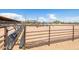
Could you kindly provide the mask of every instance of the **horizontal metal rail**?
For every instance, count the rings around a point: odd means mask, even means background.
[[[26,42],[28,40],[40,39],[40,40],[43,40],[44,39],[45,40],[46,39],[46,42],[48,42],[47,44],[50,45],[51,41],[55,40],[56,37],[57,39],[61,40],[63,38],[64,39],[64,38],[71,38],[71,40],[74,40],[75,38],[79,38],[79,35],[77,33],[79,32],[76,32],[79,31],[79,29],[76,29],[75,26],[79,26],[79,24],[69,24],[67,25],[67,24],[61,25],[59,24],[57,25],[57,24],[53,24],[53,25],[25,25],[26,26],[26,30],[24,32],[27,34],[24,34],[23,38],[26,35]],[[18,30],[12,33],[13,34],[13,33],[16,33],[16,36],[12,44],[12,47],[10,49],[13,49],[13,48],[17,40],[18,40],[18,38],[24,28],[21,25],[23,24],[16,24],[16,26],[21,26],[21,28],[18,28]],[[36,31],[34,30],[33,31],[31,30],[31,31],[27,31],[27,27],[29,26],[29,27],[34,26],[34,27],[43,27],[43,26],[47,26],[47,29],[46,30],[37,30]],[[55,29],[54,30],[52,26],[71,26],[71,29],[57,29],[55,30]],[[7,25],[1,25],[1,26],[6,27],[6,26],[15,26],[13,24],[10,24],[10,25],[7,24]],[[11,31],[12,29],[8,30],[8,31]],[[30,37],[32,37],[31,39]],[[25,45],[27,45],[27,43]],[[15,35],[12,35],[15,36]],[[42,39],[42,38],[44,38]],[[10,34],[11,35],[11,34]],[[77,35],[76,34],[77,34]],[[2,37],[2,36],[1,36]],[[8,36],[9,37],[9,36]],[[66,40],[67,40],[67,39]],[[9,40],[8,40],[9,41]],[[39,40],[38,40],[39,41]],[[28,42],[29,43],[29,42]]]
[[[32,42],[34,44],[33,42],[37,42],[37,41],[40,42],[41,41],[42,43],[39,44],[39,45],[45,42],[43,40],[46,40],[46,42],[49,42],[45,44],[47,44],[50,45],[51,41],[55,40],[54,41],[57,41],[58,40],[59,41],[59,40],[62,41],[62,40],[67,41],[67,40],[73,40],[77,38],[79,38],[79,35],[77,34],[79,30],[79,29],[75,28],[75,26],[79,26],[79,25],[74,25],[74,24],[72,25],[72,24],[71,25],[69,24],[69,25],[38,25],[38,28],[43,27],[43,26],[47,26],[47,30],[37,30],[35,31],[35,30],[28,31],[26,30],[26,40],[28,40],[28,42],[25,44],[29,46],[31,45],[32,48]],[[53,29],[53,27],[52,26],[71,26],[71,28],[70,29],[67,28],[67,29],[65,28],[65,29]],[[36,27],[36,25],[26,25],[26,29],[27,29],[32,26]],[[33,41],[31,41],[32,39]],[[49,27],[51,27],[49,28]],[[36,39],[34,40],[34,39]],[[38,40],[38,39],[40,39]],[[68,38],[69,38],[69,39]],[[29,41],[30,40],[30,41]],[[43,42],[42,41],[43,41]]]

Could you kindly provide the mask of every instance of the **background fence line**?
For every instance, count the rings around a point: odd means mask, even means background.
[[[61,37],[61,35],[68,35],[66,33],[69,33],[72,34],[72,39],[71,40],[74,41],[76,37],[75,37],[75,32],[77,32],[79,29],[75,29],[75,26],[79,26],[79,25],[46,25],[48,27],[48,30],[46,29],[46,30],[42,30],[42,31],[29,31],[29,32],[27,32],[27,26],[30,26],[31,27],[31,26],[36,26],[36,25],[24,25],[24,37],[25,39],[24,40],[25,40],[25,43],[24,43],[24,49],[26,49],[26,46],[27,46],[27,40],[37,39],[40,38],[40,39],[44,37],[47,37],[47,36],[43,36],[43,37],[42,36],[41,37],[38,37],[36,38],[36,37],[33,38],[27,38],[27,37],[31,37],[31,36],[37,36],[37,35],[40,36],[40,35],[45,35],[45,34],[48,34],[48,39],[47,40],[48,40],[48,43],[46,43],[48,46],[50,46],[51,42],[55,38],[55,36],[58,36]],[[72,26],[72,29],[61,29],[60,30],[58,29],[58,30],[53,30],[51,29],[51,26]],[[4,31],[5,35],[4,36],[0,36],[0,39],[1,37],[4,37],[4,41],[3,41],[4,42],[4,49],[6,45],[6,38],[8,34],[8,31],[14,30],[13,29],[8,30],[6,29],[7,27],[5,27],[5,32]],[[36,33],[36,34],[31,34],[31,35],[28,35],[28,33]],[[57,34],[57,35],[55,34],[57,32],[60,33],[60,35]],[[43,27],[43,25],[38,26],[39,28],[41,26]],[[65,36],[62,36],[62,37],[65,37]],[[55,31],[54,33],[53,31]],[[39,32],[41,32],[41,34]],[[62,32],[63,34],[61,34]],[[77,30],[75,31],[75,30]],[[36,33],[36,32],[38,32]],[[51,37],[52,36],[52,38]],[[51,39],[53,39],[51,40]],[[40,41],[38,40],[38,41]],[[45,26],[45,25],[44,25]],[[66,31],[67,31],[67,32]],[[44,33],[43,33],[44,32]],[[53,33],[52,32],[53,32]],[[37,33],[38,33],[38,34]],[[65,34],[64,33],[65,33]],[[79,38],[79,37],[78,38]],[[28,43],[29,43],[29,42]]]

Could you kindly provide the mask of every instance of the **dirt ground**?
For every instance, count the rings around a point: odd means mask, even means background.
[[[52,44],[54,43],[50,44],[50,46],[46,45],[38,47],[36,47],[28,49],[27,48],[24,50],[79,50],[79,39],[77,39],[73,41],[72,40],[63,42],[56,43]],[[20,47],[17,45],[12,49],[15,50],[23,50],[18,48]]]
[[[32,48],[29,50],[79,50],[79,39],[72,41],[67,41],[58,43],[50,44],[50,46],[47,45],[38,47]]]
[[[39,42],[39,40],[44,40],[45,39],[46,42],[46,39],[48,39],[49,38],[49,31],[48,30],[49,30],[49,27],[48,26],[35,27],[35,26],[32,26],[30,27],[28,26],[26,27],[26,32],[28,32],[28,33],[26,33],[26,47],[27,47],[27,46],[29,42],[33,42],[31,45],[33,44],[37,44],[37,43],[35,43],[37,41]],[[43,46],[33,47],[33,48],[30,48],[30,49],[26,48],[26,50],[78,50],[79,49],[79,46],[78,45],[79,45],[79,39],[77,39],[73,41],[71,39],[70,41],[58,42],[58,43],[52,43],[52,44],[50,44],[50,46],[47,45],[42,45]],[[50,35],[50,38],[53,38],[52,40],[58,40],[59,38],[58,39],[54,39],[54,37],[59,37],[54,35],[60,35],[60,33],[59,33],[60,31],[64,31],[65,33],[64,34],[66,34],[66,37],[63,37],[63,38],[67,38],[67,36],[72,38],[72,33],[73,33],[73,30],[70,30],[73,29],[73,27],[72,26],[51,26],[51,30],[53,30],[53,31],[51,31],[52,34]],[[74,30],[74,34],[76,38],[76,36],[79,36],[79,26],[75,26],[74,28],[76,29]],[[19,46],[17,45],[14,46],[13,50],[18,50],[19,49]],[[3,31],[0,29],[0,35],[2,35]],[[69,32],[65,30],[62,30],[62,29],[70,29]],[[57,32],[55,31],[54,30],[61,30]],[[40,32],[40,31],[43,31],[43,32]],[[62,36],[65,36],[65,35],[62,35]],[[34,32],[35,30],[36,32]],[[40,34],[39,36],[38,34]],[[42,34],[44,34],[43,36]],[[41,37],[40,39],[39,37]],[[28,36],[31,35],[31,36]],[[45,33],[47,33],[45,34]],[[77,30],[76,30],[77,29]],[[33,32],[33,33],[32,32]],[[69,40],[69,39],[68,39]]]

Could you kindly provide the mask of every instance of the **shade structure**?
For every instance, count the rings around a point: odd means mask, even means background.
[[[21,22],[14,19],[9,18],[2,16],[0,16],[0,24],[10,24],[15,23],[19,23]]]

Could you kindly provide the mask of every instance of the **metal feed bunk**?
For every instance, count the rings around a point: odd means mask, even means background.
[[[4,48],[2,49],[9,50],[13,49],[14,46],[20,35],[23,30],[23,26],[22,26],[20,21],[18,21],[8,18],[1,16],[0,17],[0,28],[5,28],[5,35],[3,36],[4,38],[3,43],[4,41]],[[11,31],[6,28],[12,26],[14,26],[15,31],[9,35],[8,36],[8,31]],[[19,24],[19,25],[18,26],[18,24]]]
[[[6,38],[6,43],[7,41],[6,45],[6,49],[10,50],[11,49],[13,48],[17,40],[23,29],[23,27],[19,26],[18,26],[17,30],[11,34]]]

